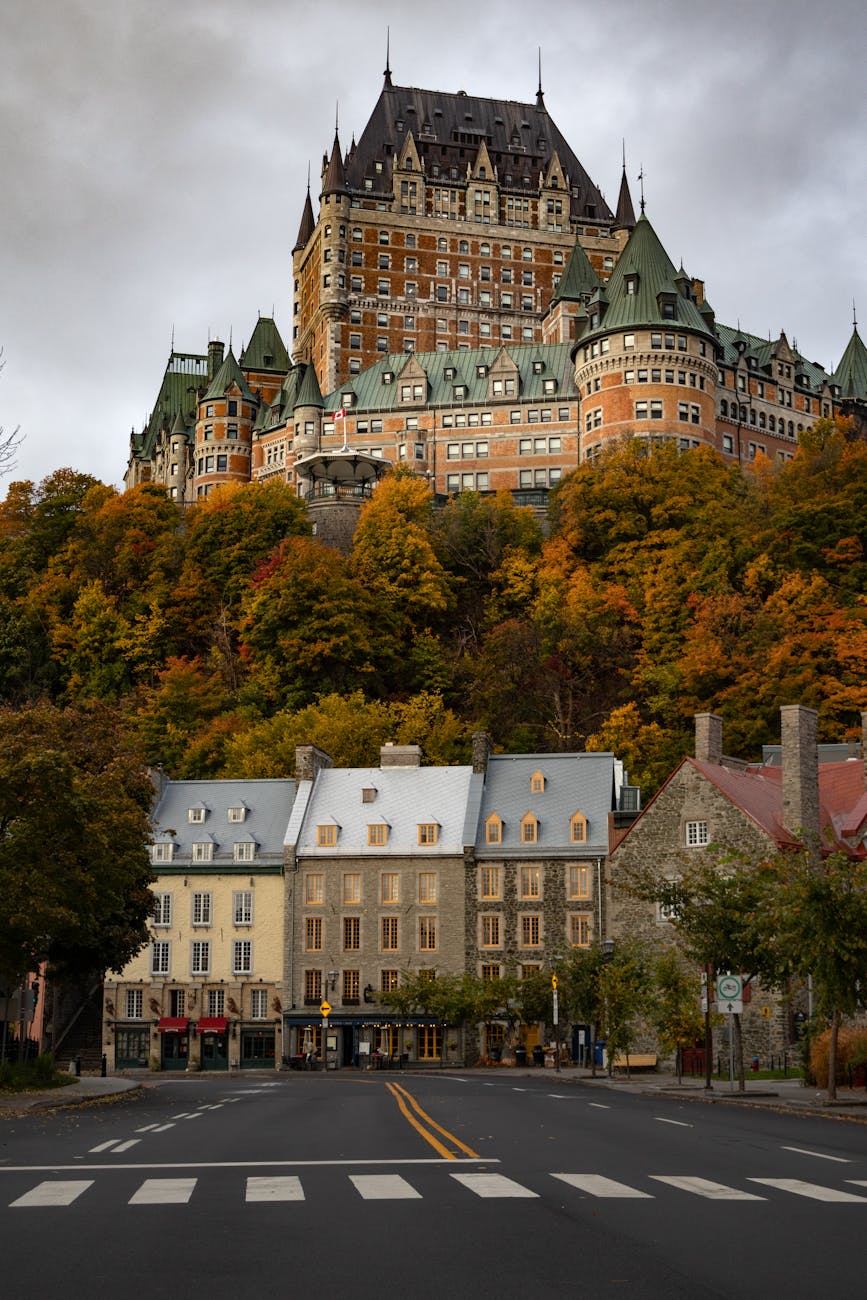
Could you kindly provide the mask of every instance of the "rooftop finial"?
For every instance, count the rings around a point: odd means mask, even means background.
[[[391,80],[390,57],[390,27],[387,25],[387,39],[386,62],[386,67],[384,71],[385,85],[390,87],[392,84]]]
[[[625,142],[625,136],[622,140],[622,163],[623,171],[625,174],[626,168]]]
[[[309,159],[308,161],[307,184],[307,191],[309,196],[310,191],[311,169],[311,165]]]
[[[857,331],[857,324],[856,303],[853,297],[853,328]]]
[[[536,107],[540,108],[544,108],[544,99],[542,85],[541,60],[541,47],[538,47],[538,81]]]
[[[171,334],[171,352],[173,355],[175,348],[175,328],[173,323]]]
[[[335,108],[335,141],[338,137],[339,125],[339,101],[336,101]]]
[[[643,162],[638,177],[640,184],[640,204],[641,214],[643,215],[645,211],[644,179]]]

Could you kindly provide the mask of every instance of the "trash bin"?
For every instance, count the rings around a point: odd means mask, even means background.
[[[526,1066],[527,1060],[527,1050],[525,1046],[516,1046],[514,1050],[515,1052],[515,1063],[517,1067]]]
[[[538,1044],[533,1047],[533,1062],[534,1066],[544,1066],[544,1048]]]
[[[605,1062],[605,1054],[606,1040],[600,1039],[595,1042],[595,1051],[594,1058],[596,1066],[602,1066]]]

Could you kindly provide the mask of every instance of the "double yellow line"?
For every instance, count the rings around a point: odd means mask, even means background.
[[[478,1154],[431,1118],[408,1091],[399,1084],[389,1082],[385,1085],[395,1098],[402,1114],[424,1139],[445,1159],[454,1160],[461,1158],[455,1151],[451,1150],[428,1130],[432,1129],[442,1135],[451,1146],[468,1157],[476,1159],[480,1158]]]

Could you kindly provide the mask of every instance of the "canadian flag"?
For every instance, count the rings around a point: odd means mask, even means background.
[[[345,413],[345,408],[342,407],[334,413],[334,420],[345,419],[346,411]]]

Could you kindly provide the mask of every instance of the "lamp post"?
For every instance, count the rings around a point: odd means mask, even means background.
[[[600,946],[603,964],[608,965],[613,959],[616,944],[614,939],[610,938],[606,938],[601,941]],[[594,1070],[595,1068],[595,1047],[594,1049]],[[609,1029],[606,1025],[606,1035]],[[612,1072],[609,1066],[609,1074]],[[607,1050],[607,1039],[606,1041],[606,1052]]]
[[[322,1049],[323,1069],[327,1074],[328,1062],[328,1015],[324,1015],[322,1025]],[[326,1002],[329,991],[333,993],[335,989],[338,976],[337,970],[330,970],[326,972],[325,988]]]

